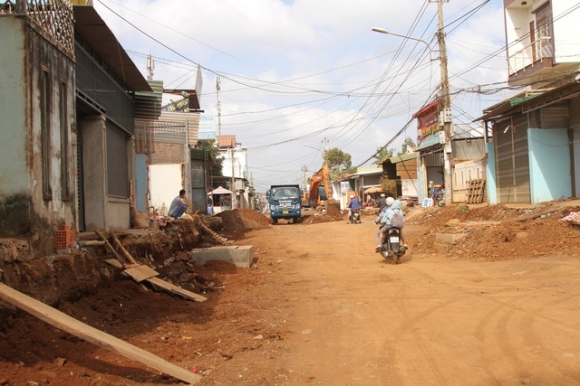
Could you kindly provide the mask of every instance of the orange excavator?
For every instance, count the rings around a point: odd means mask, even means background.
[[[325,162],[322,168],[319,172],[311,176],[310,181],[310,188],[308,196],[308,206],[313,207],[320,207],[325,208],[329,199],[332,199],[332,189],[330,184],[329,171],[328,167]]]

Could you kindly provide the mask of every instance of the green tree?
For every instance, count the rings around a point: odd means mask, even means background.
[[[326,159],[328,163],[329,171],[332,180],[333,179],[339,178],[344,175],[349,174],[354,172],[354,168],[352,168],[352,163],[350,154],[344,152],[338,148],[332,148],[326,152]]]
[[[401,152],[398,153],[398,155],[408,154],[407,153],[410,148],[416,147],[416,145],[412,138],[408,137],[403,141]]]
[[[388,158],[392,157],[394,153],[393,149],[388,149],[385,147],[381,147],[383,148],[377,148],[377,154],[375,154],[373,164],[379,166],[381,166],[384,161]]]
[[[209,151],[209,156],[211,160],[212,164],[211,173],[212,176],[223,176],[223,159],[217,155],[219,155],[219,150],[215,144],[215,139],[202,139],[197,142],[196,148],[203,150]]]

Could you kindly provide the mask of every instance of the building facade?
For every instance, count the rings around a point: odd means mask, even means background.
[[[580,6],[573,0],[544,0],[514,1],[504,0],[509,84],[526,86],[525,90],[485,110],[482,118],[485,124],[488,159],[487,166],[487,192],[490,203],[536,203],[577,196],[580,192],[580,101],[580,59],[577,54],[578,37],[580,33]]]
[[[11,2],[0,5],[0,33],[3,39],[0,63],[4,71],[0,81],[0,123],[2,138],[0,142],[0,238],[19,238],[24,240],[32,255],[40,255],[54,251],[55,245],[54,231],[61,225],[76,229],[77,208],[76,203],[76,154],[77,128],[75,116],[75,61],[73,11],[68,1],[54,1],[47,7],[48,1],[27,2],[23,1]]]

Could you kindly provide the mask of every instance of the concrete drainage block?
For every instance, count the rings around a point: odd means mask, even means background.
[[[229,262],[241,268],[249,268],[252,264],[254,259],[253,254],[253,246],[215,246],[217,247],[194,249],[192,252],[192,256],[196,264],[204,264],[211,260],[220,260]]]

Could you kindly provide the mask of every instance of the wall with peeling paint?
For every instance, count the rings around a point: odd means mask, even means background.
[[[74,102],[74,62],[30,26],[26,17],[4,16],[0,18],[0,33],[3,39],[0,63],[4,71],[0,85],[0,110],[2,139],[0,143],[0,229],[0,237],[16,237],[29,239],[32,255],[51,253],[55,250],[54,232],[60,224],[65,224],[72,228],[76,228],[75,180],[76,172],[75,134],[72,129],[75,125]],[[49,87],[47,87],[48,103],[49,150],[47,158],[50,172],[47,177],[50,185],[50,195],[43,194],[43,174],[41,124],[41,84],[46,72]],[[61,142],[61,127],[65,130],[66,140]],[[66,173],[68,184],[63,185],[63,177]]]

